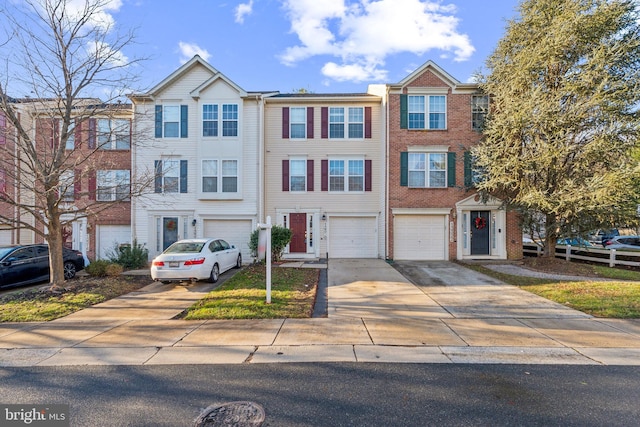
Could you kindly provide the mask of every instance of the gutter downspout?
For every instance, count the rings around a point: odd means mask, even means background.
[[[390,121],[389,116],[389,85],[385,85],[385,95],[384,99],[385,105],[385,161],[386,165],[385,180],[385,204],[384,202],[386,227],[385,228],[385,260],[389,260],[389,249],[390,245],[389,241],[390,237],[390,224],[393,219],[391,215],[391,210],[389,207],[389,196],[390,198],[389,189],[390,185],[389,174],[389,159],[390,155],[389,124]]]
[[[257,167],[258,177],[257,175],[258,183],[258,204],[257,221],[262,223],[264,216],[264,208],[265,202],[264,197],[265,193],[264,188],[264,152],[265,148],[264,133],[264,99],[263,95],[256,95],[256,100],[258,107],[258,137],[259,141],[258,148],[258,163]],[[253,225],[257,227],[257,224]]]
[[[136,156],[138,147],[138,134],[137,127],[138,121],[136,117],[136,105],[132,98],[132,110],[131,130],[132,134],[131,161],[131,173],[135,180],[138,181],[138,165],[136,160]],[[130,234],[131,244],[133,245],[134,239],[137,243],[136,211],[137,201],[138,197],[131,197],[130,226]]]

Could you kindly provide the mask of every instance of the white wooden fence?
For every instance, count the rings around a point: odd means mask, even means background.
[[[627,251],[612,249],[608,249],[593,247],[585,247],[566,245],[556,245],[556,258],[563,258],[570,262],[572,259],[609,264],[610,268],[618,265],[622,265],[634,267],[640,267],[640,251]],[[523,246],[523,256],[541,256],[542,252],[542,248],[534,243],[525,243]]]

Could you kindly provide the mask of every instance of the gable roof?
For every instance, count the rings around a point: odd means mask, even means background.
[[[146,95],[154,96],[168,86],[176,81],[180,78],[191,69],[195,66],[199,64],[208,69],[214,75],[219,73],[219,71],[213,67],[207,62],[200,57],[197,53],[193,58],[188,61],[151,89]]]
[[[429,60],[423,64],[402,80],[399,83],[390,85],[391,86],[399,87],[403,87],[409,84],[418,77],[425,73],[427,71],[431,71],[449,86],[454,87],[460,84],[460,82],[431,60]]]
[[[194,90],[190,92],[190,95],[195,98],[199,97],[201,92],[219,80],[223,81],[233,88],[239,93],[240,97],[245,97],[248,93],[220,72],[216,72],[212,77],[208,79]]]
[[[478,85],[474,83],[462,83],[431,60],[429,60],[419,67],[399,82],[394,84],[389,84],[389,88],[398,90],[403,88],[428,71],[432,72],[436,76],[455,91],[477,91]]]

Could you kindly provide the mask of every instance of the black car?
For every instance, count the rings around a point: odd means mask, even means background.
[[[0,246],[0,287],[9,287],[25,285],[48,281],[50,276],[49,263],[49,249],[47,244],[35,244],[33,245],[22,245]],[[74,250],[63,248],[64,270],[64,276],[67,280],[75,277],[76,273],[84,268],[84,259],[81,252]]]

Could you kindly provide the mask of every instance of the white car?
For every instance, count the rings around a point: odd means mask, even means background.
[[[239,249],[223,240],[202,238],[181,240],[174,243],[152,261],[151,276],[154,281],[160,281],[164,283],[175,281],[194,281],[206,279],[214,284],[221,274],[234,267],[240,268],[242,264],[242,259]]]

